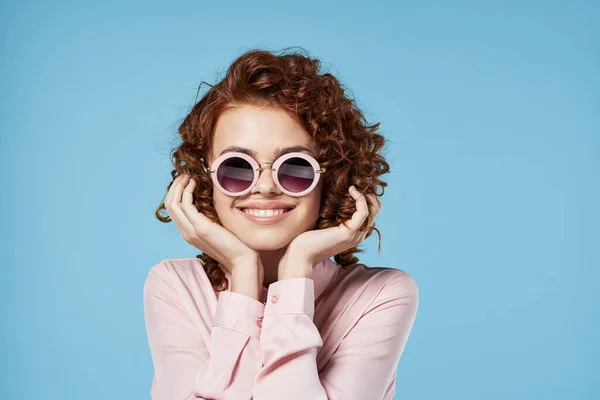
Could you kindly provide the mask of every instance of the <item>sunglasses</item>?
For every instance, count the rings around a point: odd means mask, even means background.
[[[249,192],[257,183],[262,168],[254,158],[244,153],[236,152],[228,152],[215,159],[211,165],[211,169],[207,169],[203,163],[203,168],[206,173],[210,173],[214,184],[225,194],[231,196],[241,196]],[[321,174],[325,172],[320,166],[316,159],[309,155],[301,152],[293,152],[282,155],[274,163],[266,162],[261,164],[272,164],[271,168],[273,179],[281,191],[291,196],[302,196],[313,190],[318,183]]]

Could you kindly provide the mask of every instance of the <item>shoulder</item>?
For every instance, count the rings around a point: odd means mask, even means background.
[[[169,258],[161,261],[151,267],[144,284],[144,291],[159,289],[166,289],[170,288],[176,290],[183,289],[206,288],[212,288],[210,281],[204,269],[203,262],[198,258]]]
[[[343,285],[346,290],[357,291],[367,295],[372,299],[372,303],[392,298],[401,298],[406,302],[411,303],[416,307],[418,303],[419,294],[418,285],[412,276],[404,270],[390,267],[373,267],[360,263],[345,267],[340,269],[340,279],[339,283]]]
[[[386,281],[385,286],[389,292],[395,295],[418,300],[418,295],[419,293],[417,284],[413,277],[407,272],[405,270],[389,268],[384,269],[394,272],[389,272],[389,277]]]
[[[419,301],[419,292],[417,284],[410,274],[404,270],[387,267],[364,267],[363,272],[365,281],[371,285],[371,294],[368,298],[368,302],[363,309],[362,317],[369,315],[371,321],[378,321],[382,318],[385,318],[385,323],[396,328],[398,336],[408,335],[416,317]]]
[[[204,266],[200,258],[179,258],[177,259],[166,259],[157,263],[150,268],[143,287],[143,301],[145,318],[151,329],[156,329],[157,317],[164,323],[166,318],[172,321],[160,329],[171,329],[173,323],[184,325],[201,333],[210,341],[210,328],[217,303],[217,296],[204,270]]]

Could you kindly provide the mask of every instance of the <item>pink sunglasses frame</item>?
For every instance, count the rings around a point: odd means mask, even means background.
[[[254,158],[244,153],[236,152],[230,152],[223,154],[213,161],[210,171],[204,165],[204,159],[202,159],[204,171],[210,174],[214,185],[227,195],[236,197],[244,195],[253,189],[257,182],[262,168]],[[268,162],[264,162],[260,164],[272,164],[271,169],[273,180],[281,191],[290,196],[299,197],[308,193],[314,189],[320,180],[320,175],[327,171],[321,168],[317,160],[307,154],[300,152],[292,152],[280,156],[274,163]],[[252,182],[248,188],[241,192],[236,193],[228,191],[222,187],[218,181],[216,172],[221,164],[228,159],[233,157],[239,157],[245,160],[252,166],[254,173],[254,177]],[[302,158],[309,162],[314,169],[315,173],[315,177],[311,185],[304,191],[297,193],[291,192],[283,187],[280,183],[277,176],[277,169],[288,159],[297,157]]]

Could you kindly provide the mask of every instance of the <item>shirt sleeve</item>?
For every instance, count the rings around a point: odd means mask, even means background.
[[[250,297],[234,292],[222,291],[219,295],[210,333],[210,342],[206,343],[198,329],[194,325],[189,314],[182,305],[178,293],[164,276],[165,269],[156,271],[160,266],[151,269],[144,285],[144,310],[146,329],[154,367],[154,377],[150,394],[152,400],[181,400],[212,399],[225,400],[229,399],[242,400],[252,398],[253,380],[262,366],[259,345],[260,328],[257,323],[263,316],[264,304]]]
[[[391,399],[394,393],[397,366],[413,325],[418,305],[418,288],[410,276],[404,273],[399,277],[390,279],[372,302],[359,320],[344,338],[323,372],[319,376],[316,363],[317,348],[323,345],[318,328],[313,324],[314,310],[314,280],[307,278],[284,279],[270,285],[259,343],[264,365],[257,375],[254,390],[254,400],[296,399],[309,400],[338,400]]]

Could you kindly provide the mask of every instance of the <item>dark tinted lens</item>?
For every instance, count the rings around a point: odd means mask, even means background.
[[[221,163],[217,171],[217,178],[220,185],[228,191],[235,193],[241,192],[250,186],[254,178],[254,172],[249,162],[239,157],[233,157]]]
[[[292,157],[284,162],[278,169],[278,179],[280,183],[285,189],[295,193],[298,193],[303,191],[310,187],[315,178],[315,172],[313,166],[305,159],[297,157]]]

